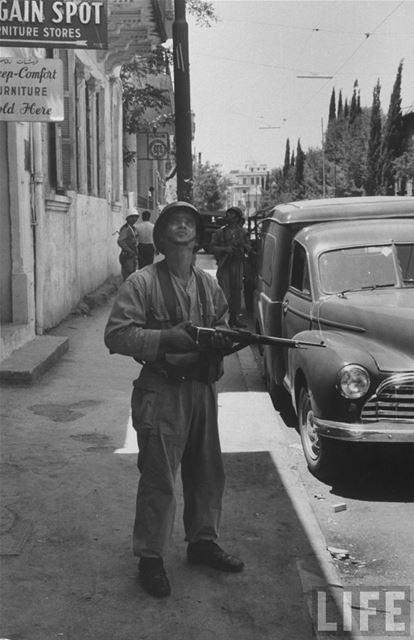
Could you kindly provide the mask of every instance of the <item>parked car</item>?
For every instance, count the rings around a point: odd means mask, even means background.
[[[266,346],[263,351],[264,367],[268,388],[285,387],[289,393],[297,418],[302,445],[309,469],[316,475],[327,475],[336,465],[342,442],[394,442],[414,443],[414,197],[362,197],[297,202],[276,207],[263,223],[254,306],[257,332],[263,334],[325,343],[325,348],[286,349]]]

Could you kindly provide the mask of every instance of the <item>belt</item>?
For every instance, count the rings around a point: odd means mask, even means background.
[[[176,366],[154,363],[146,363],[156,374],[160,375],[170,382],[184,382],[190,380],[194,380],[199,379],[198,372],[198,368],[186,369],[181,368]]]

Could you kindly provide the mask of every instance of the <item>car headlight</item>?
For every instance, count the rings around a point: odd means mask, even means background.
[[[339,388],[341,393],[345,398],[352,399],[356,399],[365,395],[368,391],[370,384],[370,377],[367,371],[364,367],[357,365],[351,364],[343,367],[339,372],[338,381],[339,379]]]

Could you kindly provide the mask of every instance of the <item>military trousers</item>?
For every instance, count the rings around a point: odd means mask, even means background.
[[[225,479],[219,438],[217,418],[217,397],[214,385],[191,380],[179,382],[169,382],[160,376],[157,385],[153,380],[145,381],[145,376],[135,381],[132,399],[132,420],[137,433],[139,451],[138,458],[139,477],[133,535],[133,551],[135,556],[165,556],[169,547],[176,511],[175,481],[180,464],[184,501],[184,510],[183,514],[185,538],[189,543],[201,539],[216,539],[218,535]]]
[[[243,264],[242,260],[236,259],[231,257],[217,270],[217,279],[223,291],[229,306],[230,319],[234,319],[241,313],[242,301],[243,269]]]

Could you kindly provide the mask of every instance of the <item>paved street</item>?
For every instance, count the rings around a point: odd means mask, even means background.
[[[167,565],[174,593],[162,603],[143,593],[136,581],[137,566],[129,548],[137,479],[135,444],[129,426],[129,401],[132,382],[140,367],[125,357],[109,355],[101,340],[110,305],[95,308],[91,316],[71,316],[52,333],[70,337],[70,351],[32,387],[2,387],[2,475],[1,638],[12,640],[113,640],[150,639],[163,640],[246,639],[259,638],[308,640],[314,635],[310,614],[313,587],[337,583],[325,546],[294,469],[290,466],[288,449],[276,413],[266,392],[250,348],[227,359],[226,373],[219,386],[220,426],[227,477],[221,544],[244,559],[247,567],[241,575],[221,575],[212,570],[189,567],[185,561],[180,498],[173,543]]]

